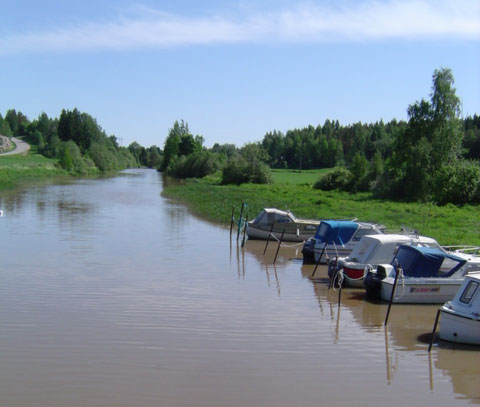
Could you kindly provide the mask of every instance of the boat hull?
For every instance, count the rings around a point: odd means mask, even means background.
[[[454,310],[449,309],[444,306],[441,310],[441,315],[439,335],[442,340],[466,344],[480,345],[480,315],[475,316],[472,314],[469,316],[465,314],[457,312]]]
[[[296,227],[293,225],[286,225],[285,228],[281,227],[275,227],[272,232],[273,238],[277,240],[281,240],[283,231],[285,230],[283,237],[283,241],[290,242],[302,242],[307,240],[312,237],[315,231],[306,231]],[[270,234],[271,227],[260,227],[250,224],[249,224],[246,232],[249,239],[260,240],[267,240]]]
[[[453,299],[462,283],[462,279],[443,279],[438,278],[434,279],[424,278],[409,278],[403,280],[399,278],[393,299],[393,303],[412,303],[441,304]],[[390,301],[392,291],[394,283],[394,278],[388,277],[381,281],[381,300]]]

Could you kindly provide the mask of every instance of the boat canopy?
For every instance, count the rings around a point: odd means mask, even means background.
[[[272,225],[273,223],[278,224],[286,223],[295,222],[296,220],[295,216],[290,212],[283,211],[273,208],[264,208],[256,218],[253,223],[260,226],[263,225]]]
[[[316,233],[315,239],[321,243],[344,245],[350,240],[360,225],[354,221],[332,220],[327,221],[321,221]]]
[[[363,236],[357,246],[353,250],[347,259],[347,261],[352,261],[362,263],[378,264],[381,263],[389,262],[400,245],[410,243],[413,239],[406,235],[387,234],[387,235],[380,234],[376,235],[367,235]]]
[[[429,277],[449,277],[465,264],[467,260],[461,258],[447,253],[437,248],[401,245],[396,255],[392,261],[392,265],[395,265],[395,261],[398,261],[398,265],[403,269],[404,276],[416,278]]]

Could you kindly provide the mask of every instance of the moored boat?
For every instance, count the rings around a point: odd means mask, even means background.
[[[327,263],[329,258],[338,257],[345,257],[349,255],[358,243],[362,236],[379,234],[383,233],[384,227],[373,223],[344,220],[325,220],[320,222],[314,237],[306,241],[302,250],[304,263]]]
[[[273,208],[264,208],[253,221],[248,222],[246,232],[249,239],[256,239],[267,240],[271,232],[273,238],[280,240],[283,232],[283,240],[290,242],[302,242],[313,236],[320,222],[316,220],[302,219],[295,217],[291,211],[283,211]]]
[[[347,258],[330,259],[329,263],[328,274],[331,279],[335,271],[343,269],[343,282],[345,286],[363,288],[363,281],[366,274],[367,270],[377,265],[389,262],[394,256],[400,245],[404,244],[417,246],[432,247],[440,247],[435,239],[414,234],[380,234],[376,235],[367,235],[363,237]]]
[[[440,248],[420,247],[401,245],[390,264],[379,264],[375,270],[369,270],[364,280],[367,296],[379,298],[389,302],[395,282],[396,273],[399,273],[397,285],[393,298],[393,302],[402,303],[443,303],[452,299],[463,281],[466,274],[470,269],[467,259],[448,253]]]
[[[441,314],[439,335],[441,339],[453,342],[463,343],[467,344],[480,345],[480,272],[468,273],[455,296],[452,300],[444,304],[440,310]]]

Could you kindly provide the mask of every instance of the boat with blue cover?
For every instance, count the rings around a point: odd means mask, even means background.
[[[368,272],[364,280],[367,296],[389,301],[394,287],[396,274],[398,273],[398,279],[393,298],[393,302],[400,303],[443,303],[452,299],[458,290],[468,272],[478,270],[479,266],[477,262],[469,262],[466,258],[447,252],[441,248],[421,247],[406,245],[401,245],[390,264],[380,264],[375,269]]]
[[[302,250],[304,263],[324,263],[328,262],[328,258],[339,257],[345,257],[349,255],[359,242],[362,236],[369,235],[382,234],[384,230],[383,226],[372,223],[355,221],[356,220],[325,220],[320,222],[314,237],[310,238],[305,243]]]

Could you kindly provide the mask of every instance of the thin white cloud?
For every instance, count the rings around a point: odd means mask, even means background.
[[[247,15],[240,18],[216,16],[183,17],[145,8],[141,15],[120,18],[110,21],[87,22],[38,32],[13,33],[0,37],[0,54],[12,54],[104,50],[125,50],[150,47],[172,47],[181,45],[236,43],[331,42],[395,39],[419,40],[451,38],[480,41],[480,2],[476,0],[400,0],[374,1],[368,0],[361,2],[340,2],[328,7],[314,3],[302,4],[284,10],[267,13]]]

